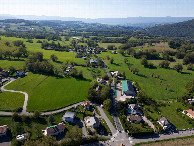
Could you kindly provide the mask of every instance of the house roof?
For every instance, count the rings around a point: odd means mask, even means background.
[[[130,115],[126,117],[131,121],[135,121],[139,122],[143,120],[142,119],[139,115]]]
[[[98,61],[96,60],[92,59],[91,58],[90,63],[98,63]]]
[[[0,134],[6,133],[7,129],[7,125],[2,125],[4,126],[0,126]]]
[[[46,129],[48,135],[51,134],[55,133],[61,130],[64,130],[65,128],[65,127],[64,123],[59,123],[59,124],[48,127]]]
[[[19,72],[19,73],[24,71],[21,69],[16,71]]]
[[[159,122],[164,126],[170,123],[167,118],[164,117],[160,119]]]
[[[194,116],[194,111],[191,109],[187,110],[184,110],[184,112],[186,112],[193,116]]]
[[[103,82],[106,81],[102,78],[97,78],[97,82]]]
[[[139,108],[137,104],[128,104],[128,108],[133,109],[138,109]]]
[[[92,104],[88,101],[85,101],[84,104],[84,106],[90,106]]]
[[[87,125],[90,126],[94,125],[95,123],[99,123],[99,122],[98,118],[94,117],[87,117],[86,120]]]
[[[63,116],[63,118],[74,118],[75,117],[75,113],[71,112],[66,112]]]
[[[122,91],[128,91],[129,90],[127,81],[122,81]]]

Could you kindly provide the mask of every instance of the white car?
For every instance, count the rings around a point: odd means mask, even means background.
[[[25,134],[21,134],[23,135],[19,135],[15,138],[18,140],[24,140],[25,138]]]

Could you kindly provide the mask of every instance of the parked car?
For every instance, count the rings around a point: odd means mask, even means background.
[[[19,135],[15,138],[18,140],[25,140],[25,134],[21,134],[23,135]]]

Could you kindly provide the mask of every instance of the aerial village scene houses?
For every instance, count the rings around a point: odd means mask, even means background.
[[[131,146],[135,145],[144,146],[194,146],[194,0],[166,0],[93,0],[73,1],[67,0],[45,1],[4,0],[0,2],[0,146]]]

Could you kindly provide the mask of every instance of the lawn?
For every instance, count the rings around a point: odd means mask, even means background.
[[[173,102],[175,103],[170,103],[166,106],[163,106],[159,108],[161,110],[161,114],[165,117],[179,130],[184,129],[193,128],[192,124],[190,124],[185,120],[177,113],[176,109],[179,107],[183,110],[187,110],[188,108],[183,106],[182,103],[178,102]]]
[[[25,98],[24,94],[19,93],[5,92],[7,91],[0,93],[0,111],[12,111],[20,107],[23,107],[24,99]]]
[[[74,78],[62,78],[50,77],[42,75],[29,73],[26,77],[22,78],[19,79],[8,85],[6,88],[9,89],[19,90],[27,92],[29,94],[29,98],[28,102],[27,111],[36,111],[34,110],[42,111],[46,111],[58,109],[87,99],[88,90],[90,86],[90,81],[84,80],[77,80]]]
[[[157,100],[174,100],[178,97],[183,96],[186,92],[185,87],[184,87],[187,82],[191,81],[193,77],[193,73],[192,71],[188,71],[183,73],[178,73],[174,70],[169,69],[165,69],[157,67],[158,68],[152,69],[146,68],[142,65],[140,64],[141,60],[135,59],[134,57],[128,56],[125,57],[119,54],[112,54],[108,52],[102,52],[102,53],[98,55],[103,58],[107,64],[109,71],[117,71],[115,70],[121,71],[121,73],[125,72],[126,74],[126,78],[131,81],[135,81],[138,82],[143,91],[145,91],[147,95]],[[139,69],[139,73],[137,75],[132,73],[128,68],[127,64],[124,63],[124,58],[128,58],[128,63],[132,64],[132,68],[137,68]],[[106,58],[107,54],[111,59],[113,56],[114,60],[113,64],[110,64],[108,60],[106,60]],[[157,75],[160,75],[160,79],[156,78]],[[153,73],[155,74],[152,78],[151,74]],[[167,89],[166,91],[166,87],[168,87]]]

